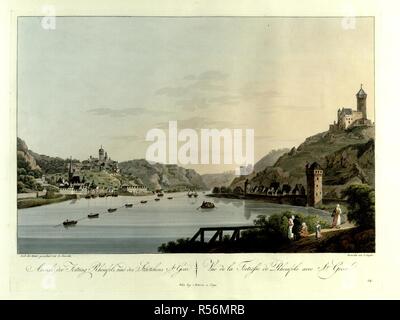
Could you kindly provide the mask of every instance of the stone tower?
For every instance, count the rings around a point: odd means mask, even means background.
[[[104,149],[103,149],[101,145],[101,148],[99,150],[99,161],[104,161],[105,153]]]
[[[367,95],[363,89],[361,83],[361,87],[360,89],[356,95],[357,99],[357,111],[358,111],[362,112],[363,116],[363,119],[367,119],[367,115],[366,104]]]
[[[315,206],[322,203],[322,181],[323,171],[320,165],[316,162],[310,165],[307,162],[306,168],[307,190],[307,206]]]

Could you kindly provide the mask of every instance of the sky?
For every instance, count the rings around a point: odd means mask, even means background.
[[[30,149],[41,154],[66,158],[70,156],[81,160],[97,155],[101,144],[112,159],[120,161],[144,158],[151,143],[145,140],[146,133],[153,128],[168,129],[168,121],[177,121],[178,129],[235,128],[254,129],[255,138],[254,147],[256,161],[273,149],[297,146],[307,137],[326,130],[336,118],[337,108],[348,107],[356,109],[356,94],[362,84],[367,96],[367,116],[374,122],[374,34],[372,18],[355,18],[350,24],[341,18],[171,18],[149,17],[56,17],[55,29],[43,29],[41,17],[19,17],[18,23],[18,136],[24,140]],[[185,165],[201,173],[213,173],[236,169],[237,165],[212,164],[208,165]]]

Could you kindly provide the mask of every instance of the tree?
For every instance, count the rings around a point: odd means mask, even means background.
[[[370,186],[365,184],[360,184],[356,185],[352,185],[343,191],[343,194],[346,198],[349,205],[348,219],[353,222],[360,227],[364,229],[373,228],[375,227],[375,193],[374,189]]]
[[[220,193],[220,188],[218,187],[214,187],[212,191],[212,193],[216,194]]]

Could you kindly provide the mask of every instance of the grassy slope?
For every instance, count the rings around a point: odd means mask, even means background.
[[[339,132],[335,133],[327,132],[321,133],[306,139],[304,143],[300,145],[295,154],[291,155],[285,154],[277,161],[274,167],[279,167],[286,171],[290,172],[291,177],[299,179],[304,179],[304,167],[307,162],[311,163],[315,161],[319,162],[325,168],[325,157],[330,154],[343,148],[349,145],[364,143],[370,140],[369,139],[374,137],[374,127],[371,128],[355,128],[351,131]]]

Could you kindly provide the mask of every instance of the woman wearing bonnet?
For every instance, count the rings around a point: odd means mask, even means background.
[[[333,220],[332,224],[332,228],[340,228],[341,220],[341,214],[342,212],[339,204],[338,203],[332,214]]]

